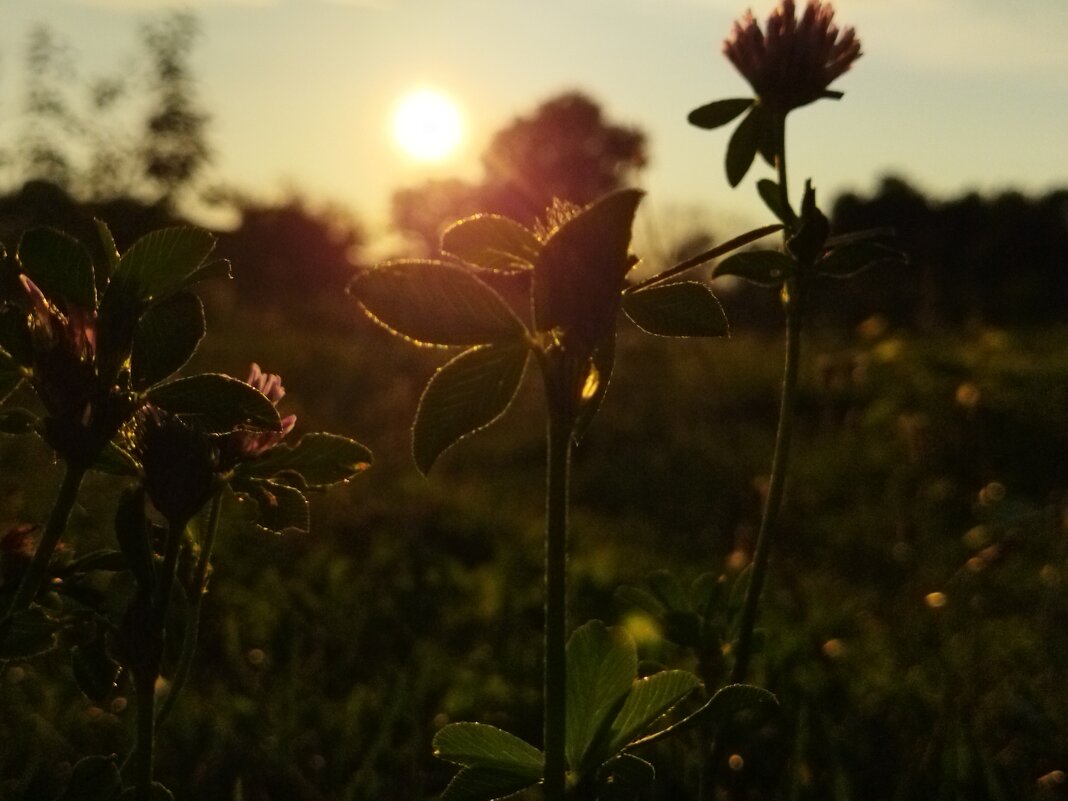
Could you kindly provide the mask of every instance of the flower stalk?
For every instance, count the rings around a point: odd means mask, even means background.
[[[573,422],[568,416],[550,412],[547,439],[547,466],[545,572],[546,601],[545,610],[544,697],[545,801],[562,801],[566,785],[565,742],[566,734],[566,570],[568,543],[569,480]]]
[[[218,491],[213,497],[205,536],[194,572],[189,592],[187,618],[183,636],[182,649],[169,690],[156,715],[154,726],[158,730],[169,715],[185,687],[191,671],[199,636],[200,616],[211,558],[221,513],[222,493]]]
[[[543,719],[545,761],[544,776],[544,798],[548,801],[563,801],[567,787],[566,751],[567,713],[566,641],[567,637],[567,566],[570,490],[570,464],[576,413],[578,365],[565,348],[554,346],[540,353],[548,408],[546,502],[544,675]]]
[[[801,281],[791,279],[783,288],[783,302],[786,314],[785,360],[779,417],[772,460],[772,468],[755,551],[751,576],[743,604],[734,654],[735,658],[730,679],[731,683],[742,683],[746,678],[752,654],[753,637],[759,604],[768,571],[771,552],[777,532],[779,515],[782,503],[792,438],[801,348],[802,315],[801,310]]]
[[[28,608],[39,592],[46,578],[51,558],[64,532],[86,470],[68,463],[54,504],[45,528],[28,568],[4,614],[0,632],[9,624],[10,618]]]

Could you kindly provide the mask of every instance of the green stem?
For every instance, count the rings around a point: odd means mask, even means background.
[[[751,658],[754,628],[760,599],[765,581],[782,501],[794,420],[794,411],[800,356],[802,313],[801,278],[788,279],[781,291],[786,320],[784,375],[780,400],[780,408],[769,483],[754,556],[751,575],[742,610],[730,681],[735,684],[744,682]],[[778,129],[779,137],[776,162],[780,199],[789,221],[784,237],[789,238],[797,224],[797,218],[790,206],[785,153],[785,116]]]
[[[177,571],[177,564],[185,531],[188,521],[168,521],[168,529],[162,567],[152,604],[152,614],[151,623],[153,634],[162,639],[166,624],[166,619]]]
[[[730,678],[731,683],[742,683],[746,677],[752,652],[753,636],[759,603],[766,577],[772,548],[776,533],[783,495],[793,428],[797,382],[799,369],[802,319],[798,283],[789,280],[783,290],[786,313],[786,351],[779,420],[776,435],[771,474],[753,562],[750,581],[745,597],[739,625],[737,645],[734,652],[735,659]]]
[[[150,801],[152,780],[156,724],[155,719],[155,685],[160,674],[167,615],[176,574],[178,559],[184,534],[188,521],[169,521],[162,568],[158,576],[159,582],[150,598],[147,611],[147,626],[141,646],[145,651],[139,655],[141,663],[133,670],[138,709],[137,722],[137,741],[133,764],[135,793],[135,801]]]
[[[662,272],[649,277],[628,288],[626,292],[634,292],[666,281],[688,270],[701,265],[743,246],[783,229],[781,224],[774,224],[755,229],[731,239],[684,261]]]
[[[5,627],[12,616],[27,609],[36,597],[46,577],[51,558],[64,532],[86,470],[68,465],[67,465],[59,490],[44,531],[31,562],[3,616],[3,623]]]
[[[554,394],[549,394],[550,409],[548,429],[547,480],[547,510],[545,568],[546,602],[545,607],[544,700],[544,736],[545,758],[544,801],[563,801],[566,785],[566,577],[570,459],[573,416],[554,406]]]
[[[158,729],[169,715],[188,680],[192,665],[199,636],[200,615],[210,561],[219,523],[223,492],[219,491],[213,498],[206,533],[192,581],[181,654],[170,689],[156,716],[155,725]]]
[[[136,748],[133,763],[133,779],[135,790],[135,801],[151,801],[153,774],[155,727],[154,719],[155,713],[155,705],[154,701],[156,677],[149,672],[135,674],[135,688],[137,708],[137,733]]]

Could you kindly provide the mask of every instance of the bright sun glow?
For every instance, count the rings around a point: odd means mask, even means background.
[[[442,159],[454,152],[460,141],[462,133],[462,125],[458,107],[448,98],[435,90],[423,89],[408,94],[398,104],[393,120],[393,131],[396,142],[410,157],[423,161],[434,161]]]

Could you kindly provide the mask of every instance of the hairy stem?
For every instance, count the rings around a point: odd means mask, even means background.
[[[2,630],[8,623],[10,617],[27,609],[36,597],[46,577],[51,558],[63,534],[85,473],[85,469],[73,467],[68,464],[46,526],[31,562],[4,614]]]
[[[200,614],[210,561],[219,523],[222,500],[222,492],[217,492],[213,498],[207,527],[191,585],[181,655],[168,693],[157,714],[155,725],[158,729],[169,715],[188,680],[194,657],[199,636]]]
[[[546,600],[545,608],[544,699],[544,736],[545,758],[544,794],[545,801],[563,801],[566,783],[566,575],[570,460],[573,417],[562,410],[550,408],[548,429],[547,480],[547,509],[545,567]],[[549,396],[550,407],[554,406],[553,395]]]
[[[765,581],[781,508],[793,428],[797,381],[799,369],[801,336],[801,321],[799,287],[789,281],[783,291],[786,310],[786,349],[783,384],[780,402],[780,413],[775,442],[770,479],[754,557],[750,581],[745,597],[739,625],[737,645],[734,652],[735,659],[730,678],[731,683],[741,683],[745,680],[752,654],[753,636],[759,603]]]

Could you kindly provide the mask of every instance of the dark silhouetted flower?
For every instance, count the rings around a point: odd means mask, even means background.
[[[211,437],[195,426],[174,415],[148,404],[141,410],[138,422],[138,452],[144,471],[144,487],[154,507],[171,523],[183,523],[193,517],[210,498],[215,489],[218,463],[218,451]]]
[[[19,278],[30,304],[29,326],[34,346],[33,383],[50,415],[87,426],[92,416],[92,397],[95,387],[96,314],[68,303],[65,314],[48,300],[36,284],[26,275],[20,273]]]
[[[783,114],[826,96],[837,97],[836,93],[826,92],[830,83],[847,71],[861,53],[861,45],[852,27],[841,31],[833,24],[834,11],[832,7],[817,0],[810,0],[801,18],[796,19],[794,0],[783,0],[780,6],[771,13],[763,33],[750,11],[734,24],[730,36],[724,41],[723,52],[755,90],[761,104],[768,110]]]

